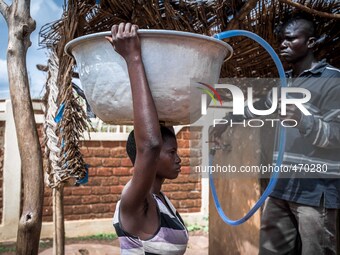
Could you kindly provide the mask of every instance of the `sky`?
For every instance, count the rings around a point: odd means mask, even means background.
[[[31,47],[28,49],[27,58],[27,66],[30,84],[31,98],[41,98],[44,92],[43,90],[46,79],[46,73],[37,70],[36,65],[39,64],[47,65],[48,53],[47,49],[39,49],[38,42],[39,31],[43,25],[60,19],[63,10],[62,7],[64,0],[31,0],[31,16],[36,22],[36,30],[32,33],[30,38],[32,43]],[[6,56],[8,36],[8,31],[6,21],[0,13],[0,99],[9,99],[9,91]],[[5,0],[5,1],[9,6],[13,1]]]

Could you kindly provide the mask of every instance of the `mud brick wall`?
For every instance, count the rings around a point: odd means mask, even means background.
[[[101,218],[112,218],[117,202],[120,198],[121,191],[126,183],[130,180],[131,176],[130,170],[132,166],[130,161],[125,151],[125,141],[82,141],[82,150],[86,163],[90,165],[89,174],[89,183],[78,187],[72,186],[65,187],[64,192],[64,211],[66,220],[75,220]],[[188,127],[181,130],[177,135],[179,154],[182,160],[182,171],[176,180],[166,181],[163,185],[163,190],[180,212],[199,212],[201,207],[201,181],[200,177],[190,175],[190,142],[198,142],[201,135],[200,130],[195,130],[190,132]],[[52,190],[46,186],[45,191],[44,200],[43,221],[52,221]],[[194,141],[192,139],[198,139]]]

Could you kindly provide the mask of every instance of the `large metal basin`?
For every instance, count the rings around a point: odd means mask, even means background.
[[[210,37],[191,33],[166,30],[138,30],[141,39],[142,57],[147,77],[158,112],[159,119],[169,125],[182,125],[192,123],[201,117],[201,90],[195,89],[197,81],[213,84],[218,82],[221,66],[224,60],[232,55],[232,48],[226,43]],[[81,83],[87,99],[95,114],[106,123],[119,124],[133,124],[133,113],[130,83],[125,60],[118,54],[104,37],[109,36],[111,32],[102,32],[77,38],[69,42],[64,49],[67,53],[75,57],[79,73]]]

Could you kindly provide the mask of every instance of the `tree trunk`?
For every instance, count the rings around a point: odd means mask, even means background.
[[[26,53],[31,44],[30,39],[30,35],[35,28],[35,22],[30,15],[30,0],[13,0],[12,5],[9,6],[1,0],[0,3],[0,11],[5,18],[8,25],[8,38],[7,63],[11,98],[13,109],[14,118],[18,140],[18,144],[21,160],[24,192],[23,208],[19,223],[18,229],[16,254],[38,254],[40,233],[41,232],[42,216],[43,192],[43,171],[41,147],[39,141],[30,94],[28,78],[26,66]]]

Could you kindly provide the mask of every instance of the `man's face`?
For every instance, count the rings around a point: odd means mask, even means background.
[[[306,29],[308,29],[307,25],[302,21],[297,21],[287,25],[284,29],[281,40],[280,47],[280,56],[284,58],[288,63],[295,63],[301,60],[307,56],[310,50],[308,46],[309,42],[309,37],[306,36]]]

